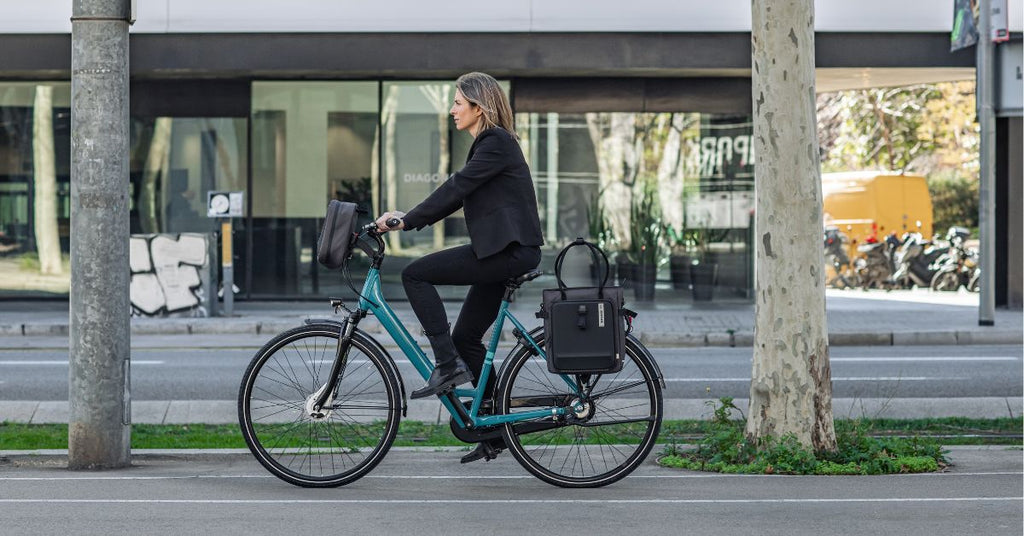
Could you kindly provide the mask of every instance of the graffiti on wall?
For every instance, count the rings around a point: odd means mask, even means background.
[[[133,316],[207,316],[204,300],[207,290],[203,286],[200,270],[207,270],[208,261],[207,235],[191,233],[132,235],[130,239],[130,261],[131,273],[130,296]]]

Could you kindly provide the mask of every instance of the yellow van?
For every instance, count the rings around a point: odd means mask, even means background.
[[[917,175],[906,175],[875,171],[863,172],[827,173],[822,175],[823,213],[825,226],[836,225],[850,240],[850,259],[857,257],[856,247],[866,241],[881,240],[893,231],[899,236],[906,232],[920,232],[926,240],[932,238],[933,209],[925,178]]]

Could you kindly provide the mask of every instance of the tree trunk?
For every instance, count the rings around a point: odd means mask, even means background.
[[[386,170],[384,175],[386,194],[385,206],[382,212],[398,210],[397,203],[397,196],[398,188],[395,151],[397,111],[400,88],[392,84],[382,106],[382,117],[381,122],[384,129],[384,139],[383,146]],[[393,255],[400,254],[402,250],[400,233],[394,232],[385,236],[388,243],[388,247]]]
[[[820,451],[836,449],[831,402],[832,396],[823,281],[822,204],[815,104],[813,0],[752,0],[752,28],[754,133],[756,152],[756,293],[755,336],[749,409],[746,433],[753,440],[793,434],[801,443]]]
[[[33,127],[34,197],[34,229],[40,269],[40,274],[57,275],[63,274],[62,257],[58,229],[57,187],[56,180],[54,139],[52,119],[53,113],[53,87],[41,85],[35,88]]]
[[[421,86],[421,90],[430,102],[437,114],[439,139],[437,176],[447,178],[450,165],[449,132],[451,120],[448,113],[448,105],[451,86],[444,84],[432,86]],[[432,226],[433,236],[433,249],[438,250],[445,248],[444,238],[445,234],[445,220],[443,219]],[[432,182],[431,187],[435,189],[446,180],[441,178],[441,182]]]
[[[161,230],[158,221],[158,216],[160,212],[157,207],[157,198],[156,185],[157,179],[162,177],[165,183],[168,179],[170,146],[172,123],[172,118],[166,117],[160,117],[155,120],[154,127],[150,142],[137,201],[141,229],[145,233],[156,233]]]
[[[615,240],[621,249],[626,250],[630,245],[629,220],[632,192],[626,181],[633,182],[635,178],[638,158],[634,151],[634,142],[636,135],[635,114],[623,113],[600,114],[596,113],[587,113],[586,118],[599,170],[599,182],[600,202]],[[608,133],[602,131],[606,120],[609,125]]]

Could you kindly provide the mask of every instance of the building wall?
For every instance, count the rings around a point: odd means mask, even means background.
[[[447,0],[409,0],[347,1],[308,0],[138,0],[137,22],[131,31],[141,33],[317,32],[707,32],[750,32],[751,9],[747,1],[705,2],[653,0],[531,0],[479,3],[473,5]],[[824,32],[949,32],[952,27],[953,6],[951,0],[816,0],[815,5],[816,30]],[[71,4],[66,0],[8,1],[0,4],[0,33],[69,33]],[[1022,0],[1008,0],[1012,31],[1022,31]]]

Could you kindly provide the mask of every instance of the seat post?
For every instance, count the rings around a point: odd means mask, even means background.
[[[503,299],[505,301],[511,301],[515,291],[524,283],[528,282],[544,274],[539,270],[534,269],[519,276],[508,279]]]

